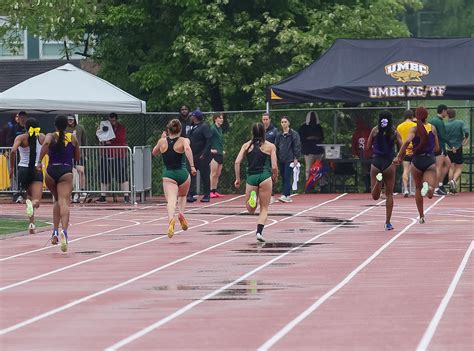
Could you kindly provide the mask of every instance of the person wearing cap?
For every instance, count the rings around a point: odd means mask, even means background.
[[[107,141],[100,142],[100,146],[122,146],[122,148],[106,148],[102,150],[102,155],[99,170],[101,185],[101,197],[95,202],[99,203],[103,203],[107,202],[106,197],[106,193],[108,189],[108,184],[110,184],[113,177],[116,182],[121,184],[121,190],[125,193],[124,198],[124,203],[130,203],[129,191],[128,168],[129,167],[128,163],[127,154],[126,129],[122,124],[118,122],[118,115],[115,113],[111,113],[108,118],[108,120],[112,126],[115,138]]]
[[[190,117],[192,125],[188,133],[188,137],[190,141],[194,161],[196,169],[200,171],[201,180],[203,184],[203,195],[201,202],[210,202],[210,172],[211,150],[211,144],[212,132],[207,122],[203,120],[204,114],[198,109],[190,113]],[[191,177],[191,186],[187,198],[187,202],[193,202],[197,200],[193,197],[196,193],[196,177],[195,175]]]
[[[80,147],[87,145],[87,138],[86,133],[83,127],[76,122],[75,116],[71,115],[67,115],[68,122],[68,126],[65,131],[75,136],[77,140]],[[73,173],[75,178],[78,177],[79,179],[79,188],[80,192],[76,190],[77,191],[73,196],[72,203],[79,203],[80,201],[81,191],[85,199],[86,195],[84,192],[85,182],[85,161],[82,155],[79,161],[75,162],[75,168],[78,173]],[[77,184],[76,179],[73,184]]]

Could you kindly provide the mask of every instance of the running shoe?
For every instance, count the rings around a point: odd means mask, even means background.
[[[265,242],[265,239],[264,239],[262,234],[260,233],[256,233],[256,235],[257,241],[261,242]]]
[[[35,231],[36,227],[34,223],[30,223],[29,226],[29,233],[31,234],[35,234]]]
[[[53,231],[53,233],[51,237],[51,244],[53,245],[57,245],[59,241],[58,234],[58,232],[57,231]]]
[[[419,218],[419,222],[420,224],[424,224],[425,223],[425,219],[424,216]]]
[[[380,182],[383,180],[383,175],[382,173],[378,173],[376,176],[376,180]]]
[[[34,213],[33,204],[32,206],[32,201],[29,199],[27,199],[26,202],[26,213],[28,217],[32,217]]]
[[[256,208],[257,204],[257,196],[256,191],[251,191],[249,199],[248,198],[248,203],[251,208]]]
[[[59,235],[60,245],[61,245],[60,247],[62,252],[66,252],[68,248],[68,239],[67,232],[66,232],[63,230],[61,230]]]
[[[435,188],[434,194],[437,196],[442,196],[446,195],[446,191],[445,193],[441,187],[440,187],[436,189]]]
[[[210,198],[218,198],[218,197],[215,192],[211,192],[210,194]]]
[[[449,184],[450,190],[453,194],[456,193],[456,186],[457,188],[456,184],[457,185],[455,180],[453,179],[449,181]]]
[[[388,231],[393,230],[394,228],[392,224],[388,223],[384,225],[384,229]]]
[[[404,192],[404,197],[407,198],[409,197],[410,193],[407,191]]]
[[[173,237],[174,233],[174,228],[176,221],[174,218],[172,218],[169,223],[168,232],[168,237],[171,238]]]
[[[179,221],[181,226],[184,231],[186,231],[188,228],[188,224],[183,214],[180,213],[178,216]]]
[[[216,191],[217,192],[214,192],[216,198],[222,198],[225,196],[221,194]]]
[[[429,186],[427,182],[423,182],[422,188],[421,191],[421,196],[425,197],[429,190]]]
[[[70,202],[75,203],[80,203],[80,195],[79,193],[75,193],[73,196],[72,201]]]

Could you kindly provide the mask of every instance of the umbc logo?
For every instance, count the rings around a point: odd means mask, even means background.
[[[438,97],[443,97],[446,90],[446,85],[395,85],[393,86],[376,86],[368,87],[369,97],[373,99],[392,98],[415,98]],[[429,66],[415,61],[400,61],[384,66],[385,74],[390,76],[398,82],[406,83],[409,82],[422,82],[422,77],[428,75],[430,72]]]
[[[391,76],[400,82],[421,82],[421,77],[429,74],[429,67],[421,63],[410,61],[400,61],[385,66],[385,73]]]

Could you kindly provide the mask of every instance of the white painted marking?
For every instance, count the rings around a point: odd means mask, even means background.
[[[287,324],[257,349],[259,351],[266,351],[292,330],[295,327],[312,313],[331,297],[348,283],[363,269],[368,265],[379,255],[410,228],[417,223],[417,219],[412,218],[412,222],[408,225],[399,233],[383,245],[368,258],[363,262],[334,287],[322,296],[293,320]],[[436,204],[445,197],[441,197],[424,212],[426,213],[430,211]]]
[[[253,230],[233,238],[211,246],[199,251],[163,265],[145,273],[113,286],[69,303],[54,309],[18,323],[9,327],[0,330],[0,336],[16,330],[63,311],[94,298],[102,295],[122,287],[153,274],[171,266],[189,259],[193,257],[236,240],[242,237],[255,233],[255,231]],[[324,202],[309,209],[297,213],[291,216],[296,216],[300,214],[319,207],[331,202],[335,201],[347,194],[345,193],[333,199]],[[279,222],[275,220],[272,220],[273,222],[267,225],[267,227]],[[218,218],[215,222],[219,221]]]
[[[449,287],[432,319],[421,340],[416,350],[418,351],[422,351],[426,350],[429,345],[441,319],[446,309],[451,298],[452,297],[466,266],[470,256],[474,250],[474,241],[471,241],[470,245],[465,254],[453,278]]]

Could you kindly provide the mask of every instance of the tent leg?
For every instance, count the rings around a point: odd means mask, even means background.
[[[266,113],[269,113],[269,103],[267,100],[266,105]]]

